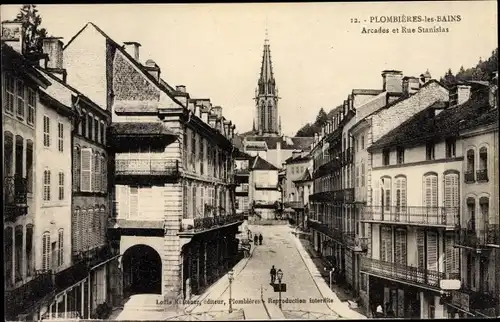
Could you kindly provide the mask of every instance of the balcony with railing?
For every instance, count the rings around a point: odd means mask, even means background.
[[[492,247],[500,247],[500,228],[498,224],[485,224],[483,229],[478,229],[475,227],[466,227],[456,226],[455,237],[455,246],[462,247],[478,249],[484,249]]]
[[[478,182],[488,182],[488,170],[486,169],[481,169],[476,171],[476,177]]]
[[[38,271],[32,279],[26,283],[14,289],[5,291],[6,304],[5,309],[5,316],[6,320],[15,319],[17,315],[22,314],[38,303],[46,297],[53,294],[55,291],[55,287],[53,277],[51,271]]]
[[[337,228],[329,227],[327,224],[320,221],[308,219],[307,226],[308,227],[312,229],[322,233],[335,240],[339,242],[343,242],[344,240],[344,235],[341,229]]]
[[[349,203],[355,202],[354,201],[355,196],[354,192],[354,188],[348,188],[343,190],[344,194],[344,202]]]
[[[252,203],[252,208],[267,208],[278,209],[280,206],[280,202],[275,200],[254,200]]]
[[[16,175],[17,176],[10,176],[4,178],[4,216],[5,220],[10,221],[14,221],[17,217],[26,215],[28,210],[27,199],[27,179]]]
[[[464,172],[464,179],[465,183],[471,183],[475,182],[475,174],[473,170],[472,171],[468,171]]]
[[[160,177],[179,177],[179,160],[159,159],[144,159],[132,158],[130,159],[117,159],[115,162],[115,174],[117,177],[124,176],[137,176]]]
[[[335,156],[337,157],[332,157],[330,160],[323,164],[318,167],[313,173],[313,178],[318,178],[328,174],[335,170],[339,170],[342,165],[342,161],[341,156]]]
[[[351,231],[349,232],[344,232],[343,235],[343,239],[346,245],[354,251],[357,252],[364,252],[368,250],[368,243],[369,239],[366,237],[356,237],[356,236],[355,232]]]
[[[365,257],[361,257],[361,271],[379,277],[393,279],[404,283],[408,283],[425,286],[425,287],[435,289],[436,291],[440,290],[440,281],[447,279],[459,279],[459,273],[450,273],[440,272],[423,268],[416,267],[398,263],[390,262]]]
[[[255,183],[254,185],[255,189],[262,190],[277,190],[278,188],[278,184],[276,183]]]
[[[454,306],[471,313],[479,317],[495,317],[495,311],[500,295],[498,292],[481,290],[483,291],[472,291],[468,286],[464,286],[459,290],[451,291],[450,303]]]
[[[344,191],[342,190],[336,190],[334,191],[328,191],[318,192],[309,196],[309,200],[311,201],[318,202],[343,202],[344,200]]]
[[[190,224],[185,224],[181,229],[181,234],[196,234],[204,232],[234,225],[240,225],[244,220],[244,214],[227,214],[217,213],[212,216],[200,217],[192,219],[182,220],[188,222],[189,220]]]
[[[450,229],[454,229],[455,225],[455,220],[459,215],[459,207],[432,207],[410,206],[403,207],[399,206],[365,206],[361,214],[361,221],[367,222],[408,225],[440,227]]]

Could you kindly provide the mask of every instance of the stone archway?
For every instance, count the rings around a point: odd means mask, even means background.
[[[124,292],[128,296],[136,294],[143,294],[147,293],[156,294],[161,294],[162,290],[162,263],[161,258],[157,251],[149,246],[141,244],[130,247],[126,250],[122,257],[124,286]]]

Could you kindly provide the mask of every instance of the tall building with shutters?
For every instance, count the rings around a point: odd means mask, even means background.
[[[461,289],[452,292],[448,302],[450,318],[465,317],[495,317],[500,315],[500,240],[498,166],[498,91],[497,78],[490,85],[474,91],[470,102],[464,104],[463,108],[473,109],[475,113],[463,118],[459,121],[462,161],[462,175],[458,183],[461,187],[459,203],[461,210],[460,217],[456,219],[455,245],[460,253],[460,259]]]
[[[139,42],[117,43],[93,23],[88,23],[64,46],[64,59],[68,73],[68,81],[99,106],[104,106],[112,121],[106,142],[110,149],[111,166],[108,185],[112,188],[112,205],[108,235],[111,241],[117,245],[120,258],[124,296],[140,293],[155,293],[171,300],[165,301],[165,309],[170,309],[177,300],[190,298],[192,294],[199,294],[231,268],[236,259],[238,226],[244,221],[234,213],[233,160],[233,142],[235,126],[223,116],[221,106],[212,106],[210,99],[192,99],[183,84],[172,88],[161,76],[161,68],[152,60],[141,61]],[[87,189],[89,168],[82,165],[82,183]],[[92,61],[93,68],[89,68],[85,61]],[[82,155],[82,164],[89,154]],[[86,110],[88,116],[92,110]]]
[[[462,278],[463,263],[460,259],[460,251],[456,243],[456,226],[462,215],[463,181],[467,174],[463,167],[463,146],[467,143],[458,136],[461,121],[470,119],[482,111],[480,86],[460,85],[450,93],[449,100],[435,102],[377,140],[368,149],[373,159],[371,173],[372,202],[362,210],[361,222],[370,225],[371,239],[370,255],[362,260],[362,272],[369,275],[368,296],[373,306],[389,303],[389,309],[396,317],[419,318],[446,318],[455,313],[447,304],[450,299],[450,290],[441,288],[450,280],[458,281]]]
[[[40,119],[43,115],[40,97],[42,89],[50,86],[50,81],[35,69],[37,63],[28,59],[23,46],[23,31],[21,22],[2,22],[1,68],[2,102],[2,136],[3,170],[2,184],[3,192],[3,255],[5,302],[4,311],[6,320],[24,319],[31,320],[36,319],[36,303],[52,293],[54,289],[50,268],[46,265],[43,271],[42,255],[44,240],[41,233],[44,219],[39,201],[45,190],[40,186],[42,176],[36,164],[41,160],[35,153],[43,149],[43,136],[40,136]],[[58,229],[51,230],[57,247]],[[60,228],[67,228],[64,223],[58,222]],[[51,134],[56,135],[57,125],[52,123],[56,127]],[[52,189],[58,189],[55,182]],[[46,242],[44,248],[50,250]],[[57,143],[57,139],[53,138],[53,143]],[[68,121],[62,117],[64,124]],[[70,133],[65,132],[67,139]]]

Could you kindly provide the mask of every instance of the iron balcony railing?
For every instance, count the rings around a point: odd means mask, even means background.
[[[461,290],[455,290],[450,293],[451,297],[450,300],[451,304],[475,315],[490,317],[495,317],[495,311],[500,295],[498,292],[481,290],[482,291],[475,291],[471,290],[468,286],[462,286]]]
[[[115,163],[115,175],[130,176],[138,175],[141,176],[175,176],[179,175],[179,160],[157,159],[118,159]]]
[[[368,243],[369,239],[366,237],[356,237],[356,236],[355,232],[351,231],[352,232],[344,232],[343,235],[343,239],[346,245],[352,249],[356,252],[363,252],[367,250],[368,248]]]
[[[378,276],[416,284],[434,288],[439,291],[440,287],[440,281],[446,279],[459,279],[459,273],[448,273],[416,267],[398,263],[389,262],[365,257],[361,257],[361,270],[368,273]]]
[[[27,179],[17,175],[14,176],[9,176],[4,178],[4,215],[7,220],[13,220],[19,216],[27,215]]]
[[[54,292],[55,288],[52,272],[50,271],[37,271],[32,279],[26,283],[12,290],[5,290],[6,303],[5,310],[7,320],[16,319],[16,316],[24,313],[46,296]]]
[[[310,195],[309,199],[310,201],[325,202],[343,202],[344,200],[344,191],[342,190],[336,190],[334,191],[326,191],[320,192]]]
[[[231,224],[244,220],[244,214],[232,214],[230,215],[220,215],[211,217],[195,218],[193,219],[194,225],[192,229],[196,232],[202,231]]]
[[[467,171],[464,173],[464,177],[465,183],[470,183],[475,182],[475,178],[474,174],[475,175],[474,171]]]
[[[403,207],[399,206],[365,206],[362,211],[361,218],[362,221],[384,222],[402,224],[410,224],[430,226],[436,226],[452,228],[455,226],[455,218],[459,216],[459,207],[431,207],[409,206]]]
[[[278,184],[264,183],[255,183],[255,188],[258,189],[278,189]]]
[[[335,170],[339,170],[342,165],[342,162],[341,155],[334,157],[332,157],[332,159],[321,165],[315,170],[313,174],[313,178],[318,178],[328,174]]]
[[[278,208],[280,207],[280,203],[279,201],[263,200],[254,200],[252,203],[252,207],[255,208],[255,207],[260,208]]]
[[[308,219],[307,225],[314,230],[318,231],[339,242],[343,242],[344,238],[344,235],[341,229],[330,227],[325,223],[324,223],[320,220],[317,221],[315,220]]]
[[[483,229],[476,229],[475,227],[469,228],[465,228],[458,226],[456,227],[455,238],[455,243],[457,246],[461,246],[479,249],[486,247],[496,246],[500,245],[500,230],[498,224],[485,224]]]
[[[476,175],[477,181],[482,182],[487,182],[488,180],[488,173],[487,169],[476,170]]]

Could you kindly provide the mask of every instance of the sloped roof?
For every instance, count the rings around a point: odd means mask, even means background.
[[[487,91],[484,90],[477,93],[466,102],[459,106],[447,108],[447,103],[441,102],[437,102],[412,117],[379,139],[368,149],[370,152],[388,147],[399,146],[412,147],[430,141],[458,135],[460,129],[466,125],[468,120],[489,119],[495,114],[492,110],[490,113]],[[444,110],[435,116],[431,111],[437,109],[445,108]]]
[[[84,27],[73,36],[65,46],[63,50],[67,48],[79,35],[81,33],[90,25],[96,29],[108,42],[125,56],[134,65],[141,71],[144,77],[145,77],[161,90],[167,94],[174,102],[183,107],[183,104],[176,99],[173,95],[173,91],[174,89],[170,86],[163,80],[158,81],[147,71],[143,65],[138,62],[120,45],[105,33],[105,32],[92,22],[88,22]]]
[[[25,72],[25,75],[29,77],[39,85],[43,87],[48,87],[51,83],[48,79],[41,74],[35,67],[34,63],[15,50],[10,46],[3,42],[2,41],[1,47],[2,65],[2,69],[10,69],[19,72]]]
[[[252,166],[251,167],[252,170],[274,170],[278,171],[279,169],[264,159],[257,155],[251,161]]]
[[[292,181],[295,182],[299,182],[312,181],[312,176],[310,171],[308,170],[310,169],[306,169],[304,172],[298,179]]]
[[[285,163],[289,164],[294,163],[296,163],[308,161],[312,158],[311,157],[308,153],[307,155],[302,155],[296,156],[294,157],[293,155],[287,159],[286,158]]]
[[[383,90],[375,89],[353,89],[352,92],[352,94],[357,95],[355,94],[362,95],[377,95],[383,92]]]
[[[280,142],[281,144],[280,149],[285,150],[298,150],[309,151],[311,145],[313,141],[313,137],[288,137],[289,141],[288,141],[282,136],[261,136],[253,135],[251,136],[246,136],[246,141],[256,141],[265,142],[268,149],[273,150],[277,149],[277,143]]]

